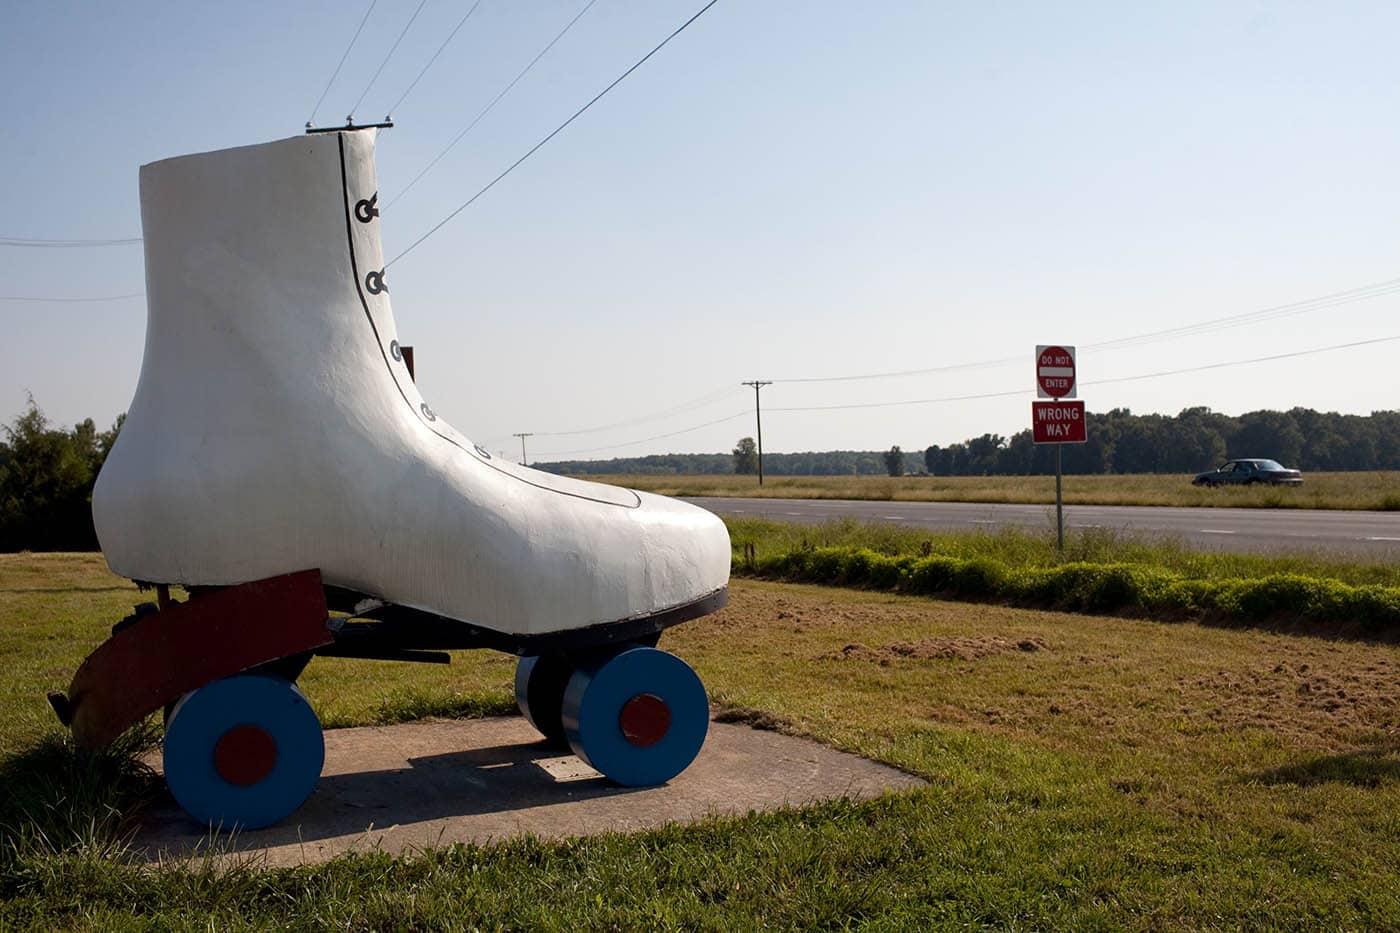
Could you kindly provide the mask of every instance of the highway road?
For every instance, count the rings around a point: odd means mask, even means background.
[[[1322,551],[1381,561],[1400,560],[1400,512],[1270,509],[1192,508],[1066,505],[1065,529],[1103,528],[1135,535],[1169,536],[1200,548],[1241,552]],[[1012,526],[1054,530],[1054,505],[694,497],[687,500],[719,514],[816,525],[837,518],[956,530]]]

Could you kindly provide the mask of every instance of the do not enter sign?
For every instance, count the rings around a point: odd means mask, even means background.
[[[1087,439],[1085,412],[1085,403],[1081,401],[1043,402],[1032,402],[1033,414],[1033,442],[1039,444],[1085,443]]]
[[[1075,398],[1076,394],[1075,348],[1071,346],[1039,345],[1036,351],[1036,368],[1037,390],[1039,398]]]

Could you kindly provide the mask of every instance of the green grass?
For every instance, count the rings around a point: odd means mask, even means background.
[[[583,478],[673,496],[704,496],[1054,504],[1054,476],[945,477],[911,476],[896,478],[873,476],[768,476],[760,487],[755,476],[611,474]],[[1063,477],[1063,498],[1067,504],[1381,510],[1400,510],[1400,471],[1309,472],[1302,487],[1244,487],[1196,488],[1189,483],[1193,476],[1182,474],[1076,475]]]
[[[1051,534],[1012,529],[994,533],[936,533],[844,519],[818,526],[795,527],[772,521],[730,520],[734,572],[767,579],[864,588],[961,599],[990,600],[1021,606],[1103,613],[1123,613],[1162,619],[1192,618],[1227,624],[1293,625],[1352,637],[1393,638],[1400,633],[1400,586],[1395,567],[1387,565],[1352,565],[1319,557],[1232,557],[1188,552],[1174,545],[1091,528],[1071,534],[1061,557]]]
[[[209,861],[140,867],[120,863],[112,839],[153,787],[127,757],[80,761],[67,750],[43,701],[138,594],[106,573],[95,556],[0,557],[0,656],[6,664],[0,718],[5,791],[44,784],[59,816],[8,809],[0,840],[0,928],[165,929],[470,929],[715,929],[985,926],[1019,928],[1400,927],[1400,647],[952,602],[877,593],[737,580],[727,610],[668,632],[662,644],[697,666],[717,704],[764,716],[772,725],[885,761],[927,778],[928,788],[861,804],[845,802],[647,832],[548,843],[530,839],[442,849],[405,859],[370,853],[288,870]],[[478,715],[508,703],[511,665],[487,653],[460,653],[452,668],[321,659],[312,663],[303,683],[315,707],[341,724],[386,722],[428,711]],[[69,827],[66,837],[39,839],[44,826]],[[83,828],[105,808],[119,814],[95,828]]]

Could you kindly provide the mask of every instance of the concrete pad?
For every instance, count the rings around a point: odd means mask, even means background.
[[[739,815],[841,797],[862,799],[925,785],[923,779],[810,741],[738,725],[712,722],[704,749],[688,770],[667,785],[639,789],[614,786],[575,756],[545,746],[524,718],[511,717],[330,730],[325,733],[326,763],[320,783],[308,802],[283,824],[217,840],[214,849],[254,854],[275,866],[322,861],[346,852],[383,850],[392,854],[460,842],[483,843],[529,833],[544,838],[640,830],[715,815]],[[197,855],[210,851],[210,837],[168,797],[149,808],[133,848],[150,858]]]

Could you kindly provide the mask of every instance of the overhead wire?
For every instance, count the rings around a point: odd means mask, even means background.
[[[1322,310],[1373,299],[1400,292],[1400,277],[1309,299],[1161,330],[1080,346],[1080,351],[1109,351],[1201,334]],[[847,375],[773,379],[774,383],[819,383],[860,381],[936,374],[996,367],[1024,362],[1024,357],[1018,355],[926,368]]]
[[[1345,343],[1244,359],[1227,361],[1128,376],[1082,381],[1080,386],[1091,386],[1151,379],[1244,365],[1250,365],[1396,341],[1400,339],[1400,334]],[[765,411],[786,412],[823,411],[896,407],[1017,396],[1024,395],[1030,390],[1022,388],[1013,390],[986,393],[884,402],[856,403],[817,406],[765,407]]]
[[[730,397],[741,390],[737,387],[728,386],[665,409],[604,425],[588,428],[564,431],[540,431],[532,432],[536,437],[561,437],[597,433],[641,424],[704,407]]]
[[[751,415],[752,411],[744,410],[724,417],[675,431],[634,440],[618,444],[581,449],[557,451],[546,451],[536,455],[536,461],[545,456],[558,456],[571,454],[588,453],[621,448],[682,435]]]
[[[483,119],[492,111],[495,107],[571,29],[598,0],[589,0],[586,4],[550,41],[487,105],[462,131],[422,169],[418,172],[406,186],[385,203],[386,209],[404,196],[464,138]]]
[[[102,247],[132,245],[144,242],[142,237],[107,239],[46,239],[5,236],[0,236],[0,247],[39,248],[69,248]]]
[[[1317,297],[1249,312],[1087,345],[1082,349],[1091,350],[1116,349],[1185,336],[1194,336],[1225,329],[1268,321],[1380,297],[1400,291],[1400,277]]]
[[[385,67],[391,59],[402,41],[422,10],[428,0],[420,0],[416,9],[392,45],[362,93],[350,110],[351,117],[357,111],[365,98],[373,87]]]
[[[1146,339],[1169,339],[1189,333],[1205,332],[1382,296],[1400,290],[1400,279],[1392,279],[1302,301],[1104,342],[1083,349],[1099,348],[1112,349]],[[1080,382],[1085,386],[1134,381],[1272,361],[1400,340],[1400,336],[1379,338],[1252,358],[1214,363],[1150,373]],[[875,409],[1023,396],[1027,389],[1015,389],[917,399],[810,406],[767,406],[769,412],[795,412]],[[730,390],[721,390],[649,415],[588,429],[562,432],[536,432],[542,435],[561,436],[602,432],[662,418],[716,401],[728,394]],[[916,371],[920,373],[955,371],[1008,361],[1022,363],[1025,357],[1017,356],[998,360],[957,364]],[[648,440],[641,439],[621,444],[559,453],[582,453],[628,446]],[[707,423],[676,433],[685,433],[707,427]],[[809,380],[773,380],[795,382]]]
[[[486,193],[561,132],[685,30],[719,1],[710,0],[706,4],[634,64],[498,175],[434,226],[385,264],[385,269],[394,264],[439,230]]]
[[[378,0],[372,0],[361,19],[357,28],[326,85],[316,103],[307,122],[308,127],[314,123],[316,114],[324,100],[360,35]]]
[[[1400,341],[1400,334],[1237,360],[1233,360],[1128,376],[1086,381],[1081,385],[1090,386],[1144,380],[1245,365],[1250,365],[1391,342]],[[934,398],[818,406],[765,406],[765,412],[804,412],[885,408],[1025,396],[1030,389],[1020,388],[993,392],[953,395]],[[753,411],[746,409],[727,416],[673,431],[618,443],[587,448],[546,451],[536,454],[536,462],[544,458],[614,450],[691,433],[751,415]],[[576,432],[558,432],[559,435]]]
[[[1086,386],[1092,386],[1126,382],[1206,371],[1240,365],[1247,365],[1293,358],[1346,349],[1380,344],[1400,340],[1400,334],[1337,344],[1329,346],[1269,355],[1240,360],[1215,363],[1129,376],[1093,380],[1082,382]]]
[[[414,79],[386,113],[386,122],[391,114],[398,109],[457,34],[476,11],[483,0],[476,0],[467,12],[448,35]]]
[[[26,302],[65,303],[94,303],[132,299],[145,297],[145,293],[132,293],[128,294],[105,296],[79,296],[75,297],[47,296],[22,296],[0,295],[0,301]]]

